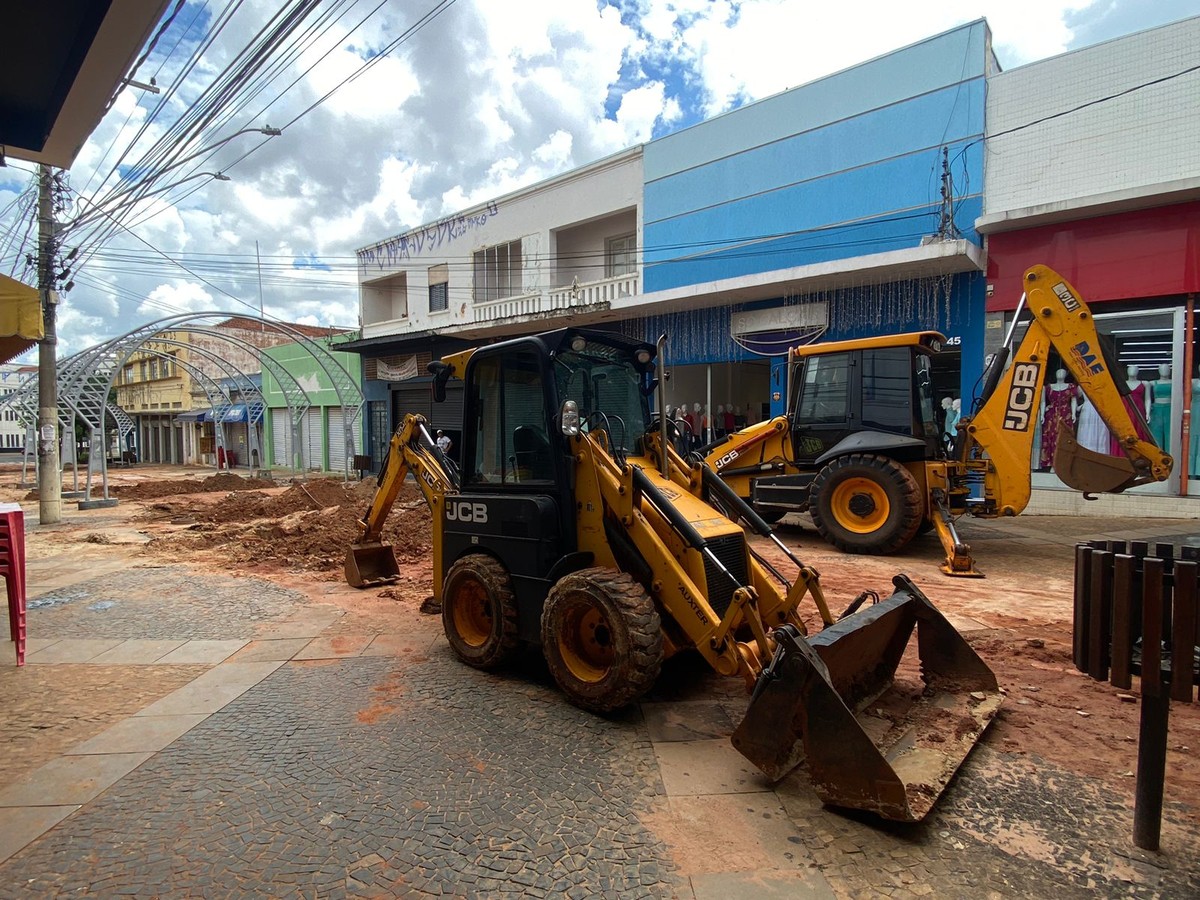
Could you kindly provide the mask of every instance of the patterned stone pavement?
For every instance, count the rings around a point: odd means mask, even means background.
[[[356,617],[269,582],[178,567],[133,567],[53,588],[29,614],[47,661],[0,676],[0,699],[24,695],[34,718],[68,718],[83,710],[80,741],[124,715],[128,726],[68,750],[60,771],[71,772],[112,759],[115,773],[82,796],[43,800],[20,789],[29,767],[0,769],[0,819],[37,821],[36,837],[0,853],[0,898],[78,894],[145,897],[362,896],[775,898],[780,897],[1200,897],[1200,837],[1180,830],[1178,809],[1168,808],[1163,855],[1141,854],[1128,841],[1132,811],[1102,786],[1030,755],[1008,753],[984,739],[925,823],[906,827],[822,807],[800,771],[772,789],[729,747],[728,736],[747,700],[739,685],[686,660],[673,661],[641,707],[609,719],[586,714],[563,702],[536,657],[503,676],[478,673],[453,661],[434,618],[407,615],[386,635],[372,625],[356,636]],[[141,666],[111,666],[90,662],[124,650],[150,653]],[[53,763],[67,741],[37,743],[19,752]],[[162,665],[162,659],[201,660],[205,647],[230,638],[232,645],[201,664]],[[120,696],[120,704],[102,717],[88,687],[95,697]],[[69,661],[86,639],[96,656]]]

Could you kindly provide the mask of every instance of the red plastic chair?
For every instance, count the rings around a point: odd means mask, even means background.
[[[5,579],[7,591],[11,640],[16,643],[17,666],[23,666],[25,661],[27,633],[26,610],[26,577],[23,511],[17,509],[0,511],[0,573]]]

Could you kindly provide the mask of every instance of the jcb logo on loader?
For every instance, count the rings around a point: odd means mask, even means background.
[[[446,518],[451,521],[470,522],[485,524],[488,520],[488,511],[485,503],[465,501],[451,501],[446,504]]]
[[[1027,431],[1030,423],[1030,412],[1034,404],[1036,396],[1035,392],[1040,372],[1040,363],[1019,363],[1014,366],[1011,385],[1003,422],[1004,430]]]
[[[715,468],[719,471],[725,466],[737,459],[740,454],[740,450],[733,450],[718,459],[715,464]]]

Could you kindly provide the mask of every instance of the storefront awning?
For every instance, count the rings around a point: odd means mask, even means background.
[[[179,422],[199,422],[204,421],[207,415],[207,411],[190,411],[176,415],[174,421]]]
[[[247,409],[245,404],[234,404],[228,408],[221,420],[224,423],[234,423],[245,422],[247,419]]]
[[[7,362],[32,347],[44,337],[44,330],[40,297],[36,289],[0,273],[0,362]]]

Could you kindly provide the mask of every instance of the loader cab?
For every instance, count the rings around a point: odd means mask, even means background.
[[[793,352],[791,377],[794,456],[800,466],[811,464],[847,439],[865,432],[914,438],[922,442],[896,454],[928,459],[936,457],[940,450],[930,368],[931,356],[940,350],[943,339],[936,331],[907,334],[802,347]]]
[[[581,329],[563,330],[507,341],[475,350],[465,367],[461,490],[442,509],[444,565],[481,550],[498,560],[509,574],[520,611],[518,619],[522,639],[536,644],[542,604],[559,568],[577,551],[574,464],[560,419],[565,400],[575,401],[581,430],[605,430],[614,452],[633,453],[639,449],[650,419],[645,391],[655,348],[617,335]]]

